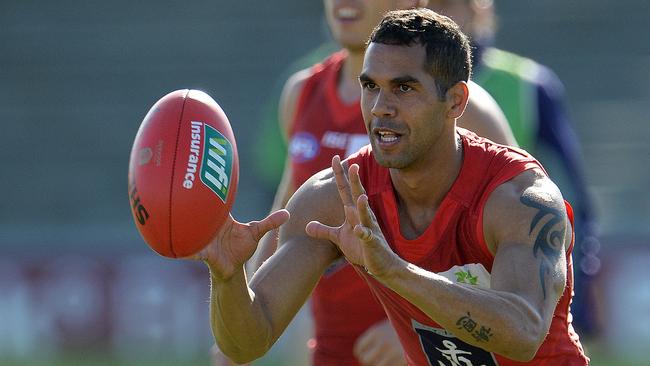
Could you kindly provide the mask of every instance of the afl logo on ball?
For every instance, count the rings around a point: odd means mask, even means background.
[[[294,161],[299,163],[311,160],[317,156],[319,149],[319,144],[317,139],[313,135],[304,132],[300,132],[293,136],[291,140],[289,148],[289,152]]]
[[[138,158],[138,164],[142,166],[143,165],[148,164],[153,156],[152,148],[146,147],[139,151]]]

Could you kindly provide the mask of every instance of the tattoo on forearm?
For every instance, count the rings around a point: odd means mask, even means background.
[[[467,315],[462,317],[458,319],[456,323],[457,329],[463,329],[472,335],[473,338],[478,342],[488,342],[493,335],[491,328],[480,325],[472,319],[470,313],[467,311]]]
[[[563,224],[565,220],[565,213],[562,211],[535,200],[529,196],[523,195],[519,200],[525,205],[539,210],[532,220],[528,234],[532,234],[533,230],[539,226],[541,219],[550,214],[550,218],[542,225],[536,238],[533,249],[533,253],[536,258],[541,252],[542,258],[539,271],[544,298],[546,298],[546,293],[545,276],[551,272],[564,247],[563,243],[564,241],[566,228]]]

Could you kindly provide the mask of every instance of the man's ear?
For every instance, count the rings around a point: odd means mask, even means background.
[[[450,88],[448,90],[446,93],[446,100],[449,107],[447,117],[452,118],[459,118],[463,113],[467,105],[469,98],[469,90],[468,85],[465,81],[460,81]]]
[[[408,9],[426,7],[427,4],[428,6],[428,0],[397,0],[397,1],[396,5],[397,9]]]

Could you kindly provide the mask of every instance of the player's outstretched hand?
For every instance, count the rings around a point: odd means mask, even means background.
[[[244,263],[252,256],[256,249],[259,241],[266,233],[279,227],[289,219],[289,212],[283,209],[273,212],[261,221],[252,221],[248,223],[241,223],[237,221],[230,215],[214,238],[205,248],[195,255],[187,258],[189,259],[202,260],[209,266],[212,274],[216,278],[222,280],[228,280],[236,271],[241,269]]]
[[[339,157],[335,156],[332,160],[332,167],[341,200],[344,207],[345,217],[344,223],[338,227],[331,227],[316,221],[308,223],[306,229],[307,234],[318,239],[326,239],[331,241],[339,247],[349,262],[355,265],[363,266],[370,273],[379,277],[384,273],[397,258],[395,254],[388,245],[375,216],[369,205],[365,190],[361,183],[359,175],[359,165],[353,164],[348,168],[349,178],[345,173]]]
[[[354,354],[361,364],[369,366],[406,366],[407,364],[398,336],[388,320],[384,320],[368,328],[356,341],[354,345]]]

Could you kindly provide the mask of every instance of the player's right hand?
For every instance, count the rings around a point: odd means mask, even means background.
[[[266,233],[279,227],[289,219],[289,212],[283,209],[273,212],[261,221],[252,221],[248,223],[241,223],[233,219],[231,215],[227,218],[223,225],[211,242],[202,250],[198,253],[186,259],[202,260],[209,266],[212,276],[218,280],[226,280],[232,277],[235,272],[242,269],[244,264],[254,253],[260,240]]]

